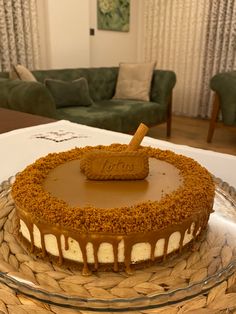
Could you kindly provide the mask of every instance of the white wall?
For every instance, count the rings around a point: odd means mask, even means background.
[[[42,68],[61,68],[84,67],[89,66],[90,62],[89,47],[89,18],[90,20],[89,4],[89,0],[37,0],[39,11],[39,22],[41,38],[42,64]]]
[[[49,39],[47,35],[48,33],[48,17],[46,4],[46,0],[37,0],[36,3],[37,3],[38,13],[39,34],[40,36],[40,52],[41,56],[40,61],[40,69],[44,69],[49,68],[49,43]]]
[[[39,19],[42,61],[41,68],[60,68],[81,67],[94,66],[92,67],[105,66],[116,66],[121,62],[135,62],[140,60],[140,45],[139,34],[142,27],[140,24],[141,19],[140,17],[141,13],[140,9],[142,0],[130,0],[130,28],[129,32],[121,32],[97,30],[97,0],[37,0],[39,11]],[[89,36],[89,28],[95,28],[95,36]]]

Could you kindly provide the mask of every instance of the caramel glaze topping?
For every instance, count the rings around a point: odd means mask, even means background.
[[[82,271],[87,274],[89,270],[86,255],[86,246],[89,241],[93,244],[94,252],[95,270],[98,266],[97,252],[101,243],[106,242],[112,244],[114,255],[114,270],[118,270],[118,244],[123,238],[124,242],[125,265],[126,271],[130,272],[132,246],[136,243],[147,242],[151,247],[151,253],[150,260],[154,259],[155,245],[159,239],[164,238],[165,244],[163,255],[166,258],[169,238],[173,232],[179,231],[181,236],[179,245],[182,250],[184,236],[186,231],[190,232],[190,227],[194,222],[194,230],[193,234],[195,238],[200,227],[202,231],[206,227],[209,215],[212,210],[214,197],[214,184],[211,176],[208,171],[192,159],[172,152],[148,147],[140,147],[140,150],[150,156],[170,163],[178,169],[183,179],[183,184],[175,191],[166,195],[159,201],[149,201],[129,206],[115,208],[75,207],[71,207],[65,202],[54,197],[43,189],[43,182],[51,170],[67,161],[81,159],[84,153],[96,149],[116,151],[124,151],[128,145],[114,144],[109,146],[102,146],[78,148],[65,152],[50,154],[45,157],[41,158],[18,174],[12,188],[12,194],[16,204],[18,215],[26,224],[30,233],[32,251],[34,247],[33,232],[33,223],[39,228],[41,234],[42,252],[46,255],[44,239],[45,234],[54,234],[57,240],[60,264],[63,260],[60,237],[62,233],[65,237],[66,249],[68,249],[68,236],[79,242],[82,253],[84,266]]]
[[[168,194],[176,190],[182,183],[182,179],[179,174],[179,170],[169,163],[153,158],[147,159],[149,165],[150,173],[145,179],[141,180],[88,180],[84,172],[80,171],[80,160],[69,161],[51,170],[47,176],[43,183],[43,188],[53,196],[66,202],[70,207],[77,206],[81,207],[90,206],[98,208],[116,208],[124,206],[129,207],[140,202],[153,201],[158,201],[166,194]],[[109,203],[107,198],[109,194]]]

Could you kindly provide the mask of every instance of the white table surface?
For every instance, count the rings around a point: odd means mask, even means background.
[[[33,162],[38,158],[43,156],[51,152],[58,152],[67,150],[76,147],[82,147],[88,145],[94,146],[99,144],[106,145],[113,143],[129,143],[131,137],[130,135],[104,130],[77,124],[62,120],[57,122],[11,131],[0,135],[0,183],[13,175],[22,170],[29,164]],[[178,145],[148,137],[143,138],[142,145],[157,147],[161,149],[167,149],[193,158],[208,169],[211,173],[225,181],[236,188],[236,156],[214,152],[208,150],[204,150],[182,145]]]

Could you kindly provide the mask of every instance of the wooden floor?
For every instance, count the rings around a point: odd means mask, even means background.
[[[206,141],[209,123],[209,121],[205,120],[197,119],[193,119],[185,117],[180,117],[174,116],[172,122],[172,134],[170,138],[166,138],[166,124],[159,125],[150,129],[147,135],[154,138],[172,142],[176,144],[181,144],[204,149],[211,150],[218,152],[236,155],[236,127],[225,127],[222,123],[218,123],[213,137],[212,143],[208,143]]]

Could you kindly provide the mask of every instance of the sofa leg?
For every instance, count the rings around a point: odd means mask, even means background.
[[[167,110],[167,137],[170,137],[171,135],[172,114],[172,95],[171,93],[169,100]]]
[[[209,126],[207,138],[207,142],[209,143],[213,140],[212,139],[214,133],[216,122],[219,112],[220,108],[219,97],[220,96],[216,93],[215,92],[213,104],[212,113]]]

